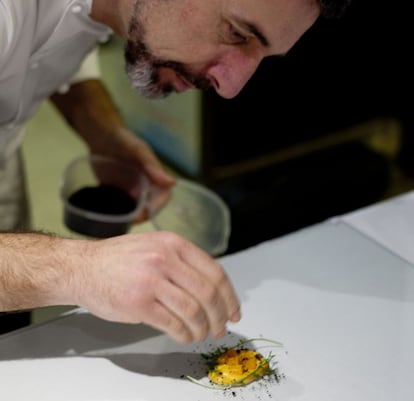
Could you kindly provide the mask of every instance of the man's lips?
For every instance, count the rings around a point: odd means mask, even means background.
[[[177,72],[176,74],[176,78],[177,78],[174,83],[174,85],[175,91],[179,93],[184,91],[188,89],[194,89],[195,87],[194,85],[189,82],[179,74]]]

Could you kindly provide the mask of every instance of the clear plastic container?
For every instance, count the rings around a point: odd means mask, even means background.
[[[212,256],[218,256],[222,254],[226,251],[231,230],[229,209],[222,199],[215,193],[209,189],[199,184],[189,180],[183,179],[178,179],[172,190],[171,196],[166,204],[160,210],[151,212],[150,208],[150,217],[154,226],[158,230],[169,230],[181,235],[194,243]]]
[[[159,210],[155,210],[155,202],[150,201],[150,191],[156,192],[156,188],[151,188],[147,177],[140,170],[106,157],[98,155],[89,155],[77,158],[70,163],[65,170],[62,179],[60,193],[64,206],[64,223],[70,230],[83,235],[96,238],[106,238],[127,233],[138,217],[146,209],[154,229],[172,231],[186,238],[213,256],[219,256],[226,251],[231,230],[229,209],[222,199],[211,190],[193,181],[179,178],[171,190],[170,196],[167,201]],[[129,210],[121,210],[127,204]]]
[[[148,181],[145,175],[138,169],[109,158],[98,155],[88,155],[73,160],[67,167],[64,172],[61,183],[60,194],[64,204],[64,223],[70,230],[90,237],[105,238],[123,234],[127,232],[132,224],[141,213],[146,205],[148,193]]]

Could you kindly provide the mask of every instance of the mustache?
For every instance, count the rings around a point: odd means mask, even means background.
[[[178,75],[182,77],[188,82],[198,89],[203,90],[208,90],[212,88],[212,85],[210,80],[202,74],[197,74],[188,69],[183,63],[172,61],[159,60],[153,57],[143,42],[137,42],[130,40],[128,40],[124,50],[124,54],[127,68],[127,72],[132,73],[137,77],[140,82],[140,88],[158,81],[160,68],[168,68],[173,70]]]
[[[188,82],[194,86],[198,89],[203,90],[209,90],[212,86],[210,79],[206,78],[203,74],[197,74],[193,73],[188,69],[182,63],[171,61],[160,61],[154,63],[154,67],[158,69],[162,67],[171,69],[178,75],[184,78]]]

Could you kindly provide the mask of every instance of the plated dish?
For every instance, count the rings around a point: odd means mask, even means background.
[[[274,360],[274,355],[271,351],[266,357],[260,352],[250,346],[255,342],[263,341],[278,347],[283,347],[283,344],[277,341],[263,338],[251,338],[253,339],[244,340],[231,347],[221,347],[208,354],[201,354],[206,362],[206,376],[208,380],[198,380],[190,376],[186,376],[190,381],[208,388],[218,389],[245,386],[252,382],[263,379],[264,377],[277,376],[277,371],[275,367]]]

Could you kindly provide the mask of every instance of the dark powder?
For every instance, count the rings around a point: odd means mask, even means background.
[[[136,208],[137,202],[128,194],[119,188],[109,185],[102,185],[104,184],[93,187],[85,187],[73,193],[68,199],[69,203],[77,207],[91,212],[114,215],[128,214]]]

